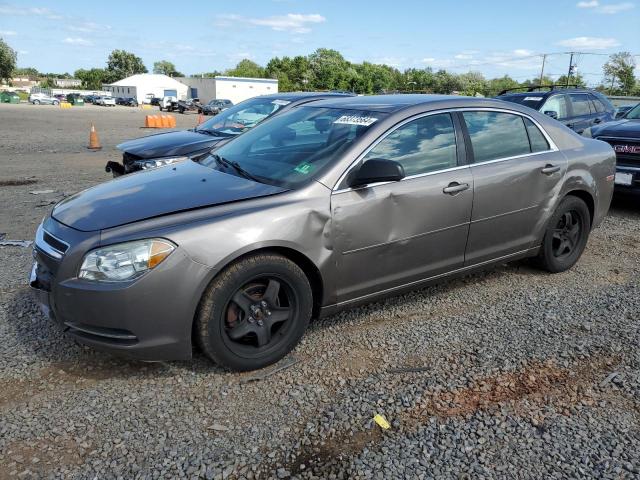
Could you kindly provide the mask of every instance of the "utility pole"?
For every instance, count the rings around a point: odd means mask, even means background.
[[[570,52],[570,59],[568,73],[567,77],[566,86],[568,89],[571,74],[573,69],[573,60],[574,52]]]
[[[542,64],[540,76],[539,85],[542,86],[543,80],[544,71],[547,54],[543,54],[542,57]]]

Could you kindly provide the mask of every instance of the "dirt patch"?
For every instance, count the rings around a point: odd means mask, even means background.
[[[153,364],[140,366],[136,364],[130,364],[124,361],[101,362],[101,363],[86,362],[81,364],[77,363],[58,362],[40,370],[31,378],[22,380],[4,379],[0,380],[0,410],[16,404],[26,402],[44,393],[60,392],[77,388],[86,388],[113,378],[125,378],[136,375],[144,376],[152,369],[151,375],[157,375],[162,366]]]
[[[13,442],[6,447],[0,456],[0,479],[17,478],[21,473],[27,478],[41,478],[62,466],[73,466],[82,464],[89,448],[92,446],[87,443],[78,444],[68,437],[59,437],[54,439],[48,439],[26,440]]]
[[[359,431],[352,434],[341,434],[323,441],[320,445],[310,445],[303,448],[294,461],[289,464],[287,468],[292,475],[298,474],[308,468],[320,465],[325,465],[334,461],[339,461],[344,458],[348,458],[360,452],[365,448],[373,445],[381,441],[383,437],[382,430],[375,425],[372,429],[364,431]]]
[[[34,179],[9,179],[7,180],[0,180],[0,187],[7,186],[17,186],[30,185],[38,183],[38,180]]]
[[[570,413],[570,408],[578,404],[591,405],[595,403],[593,389],[600,380],[603,374],[609,371],[620,360],[613,358],[603,358],[592,362],[577,364],[573,369],[559,368],[552,359],[545,362],[535,362],[520,370],[482,379],[465,388],[447,391],[437,391],[425,396],[421,403],[406,414],[407,418],[415,421],[428,416],[448,417],[463,416],[509,402],[518,410],[519,403],[526,401],[527,405],[539,405],[543,403],[554,403],[559,409],[560,413]]]

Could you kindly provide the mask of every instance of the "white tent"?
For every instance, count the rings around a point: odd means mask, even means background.
[[[187,99],[188,86],[166,75],[160,74],[136,74],[113,83],[103,85],[103,90],[110,92],[115,97],[135,97],[139,103],[149,103],[150,98],[155,97],[173,96],[179,99]]]

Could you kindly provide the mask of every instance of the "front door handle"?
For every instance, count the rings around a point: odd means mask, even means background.
[[[469,188],[469,184],[465,183],[451,182],[448,186],[443,189],[443,193],[453,195],[468,189]]]
[[[602,120],[600,118],[596,118],[593,122],[594,124],[598,124],[601,123]]]
[[[543,168],[541,169],[541,173],[545,174],[546,175],[551,175],[559,171],[560,171],[561,167],[550,164],[548,164]]]

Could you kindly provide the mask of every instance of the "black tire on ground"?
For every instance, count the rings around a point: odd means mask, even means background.
[[[195,320],[195,332],[201,350],[213,361],[232,370],[245,371],[264,367],[280,360],[296,346],[305,332],[311,317],[313,300],[311,287],[305,274],[294,262],[282,256],[271,253],[260,253],[239,260],[226,268],[212,280],[202,297]]]
[[[158,106],[160,112],[162,112],[162,106]]]
[[[34,100],[33,103],[35,105],[39,105],[40,103],[40,101],[38,100]]]
[[[59,102],[58,101],[54,101],[51,103],[55,106],[59,104]]]
[[[534,262],[541,268],[553,273],[563,272],[569,269],[578,261],[586,246],[591,228],[591,219],[589,210],[584,200],[572,195],[568,195],[560,203],[550,220],[547,227],[539,253]]]

